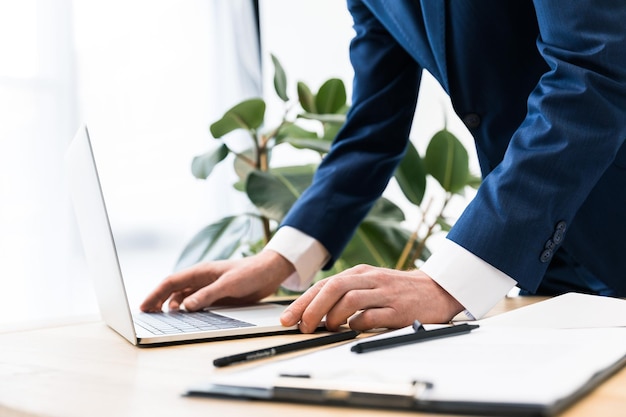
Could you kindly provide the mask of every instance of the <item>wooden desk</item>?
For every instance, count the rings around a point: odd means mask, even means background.
[[[417,415],[415,413],[233,400],[189,398],[180,396],[187,386],[206,379],[210,374],[222,371],[212,367],[212,360],[216,357],[311,337],[306,335],[286,335],[155,348],[135,348],[101,322],[92,322],[36,330],[18,331],[0,334],[0,417],[28,417],[32,416],[61,417],[186,416],[240,416],[271,417],[294,415],[301,417],[324,416],[388,416]],[[624,416],[626,408],[626,369],[624,369],[563,414],[564,417],[596,416]],[[492,314],[520,307],[537,299],[525,297],[505,300],[493,309]]]

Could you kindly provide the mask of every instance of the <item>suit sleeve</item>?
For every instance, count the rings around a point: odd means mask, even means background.
[[[515,279],[521,287],[533,291],[539,286],[554,252],[564,243],[564,236],[578,211],[616,156],[626,136],[626,9],[621,2],[607,1],[566,2],[556,1],[534,1],[540,32],[537,44],[539,51],[549,68],[529,97],[527,115],[511,139],[503,160],[485,179],[476,196],[449,234],[449,238]]]
[[[312,184],[298,200],[281,224],[293,227],[318,240],[329,251],[331,258],[325,268],[329,268],[347,244],[359,224],[383,191],[405,151],[416,103],[422,68],[404,51],[366,8],[356,1],[350,3],[350,10],[353,16],[356,35],[350,44],[350,58],[355,72],[354,77],[352,105],[345,124],[335,139],[330,150],[317,170]]]

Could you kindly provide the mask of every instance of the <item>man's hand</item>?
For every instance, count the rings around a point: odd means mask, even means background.
[[[166,301],[170,310],[177,310],[183,305],[188,311],[197,311],[214,304],[247,304],[255,302],[274,293],[280,285],[294,270],[293,265],[279,254],[269,250],[246,258],[234,260],[225,260],[201,263],[175,273],[163,280],[153,292],[145,299],[140,308],[143,312],[156,312],[161,310]]]
[[[375,328],[398,328],[410,325],[416,319],[423,323],[446,323],[464,309],[462,305],[427,275],[420,271],[400,271],[364,265],[360,265],[318,282],[291,304],[281,316],[281,321],[284,326],[290,326],[300,322],[300,330],[305,333],[313,332],[326,315],[326,327],[330,330],[337,330],[339,326],[349,321],[349,326],[356,330],[367,330]]]

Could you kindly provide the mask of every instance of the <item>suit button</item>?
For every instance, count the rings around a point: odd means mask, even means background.
[[[552,239],[557,245],[561,243],[563,240],[565,232],[567,228],[567,225],[565,221],[561,221],[556,224],[554,235],[553,233]]]
[[[553,252],[551,249],[546,249],[541,253],[540,258],[540,262],[545,263],[549,261],[551,259]]]
[[[555,244],[559,244],[562,242],[564,234],[564,231],[560,230],[557,229],[554,233],[553,238],[552,238]]]
[[[548,250],[552,251],[555,249],[556,245],[559,242],[554,241],[551,239],[549,239],[546,243],[544,247],[544,249],[548,249]]]
[[[474,129],[479,127],[481,122],[481,119],[479,115],[475,113],[469,113],[462,117],[463,122],[466,126],[467,127],[471,129]]]

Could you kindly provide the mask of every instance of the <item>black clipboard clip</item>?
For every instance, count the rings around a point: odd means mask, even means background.
[[[424,398],[425,393],[435,387],[431,382],[416,380],[404,382],[399,381],[371,380],[338,380],[334,378],[322,378],[299,374],[281,374],[279,380],[275,382],[271,395],[273,399],[298,402],[303,401],[314,403],[346,406],[399,408],[401,409],[414,408],[416,403]]]

